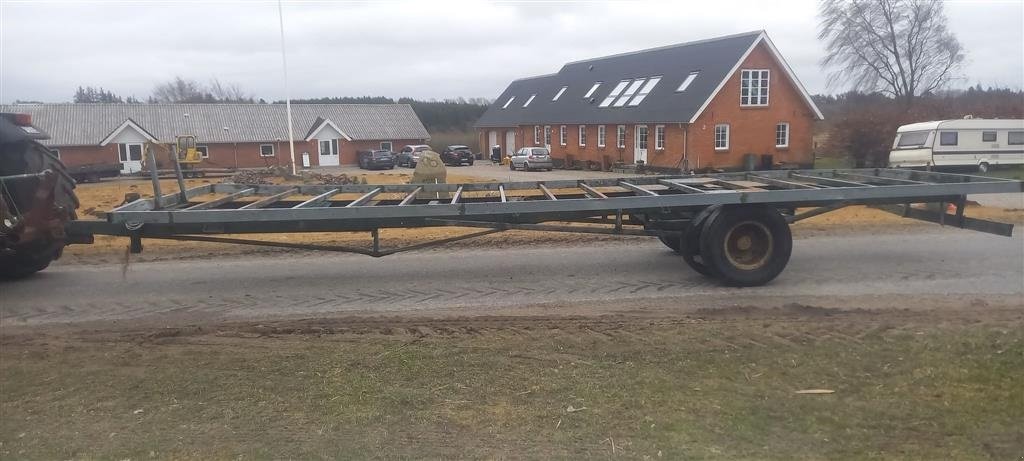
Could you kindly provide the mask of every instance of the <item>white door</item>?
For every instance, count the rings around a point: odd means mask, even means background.
[[[647,164],[648,134],[648,126],[644,125],[637,125],[635,132],[634,157],[634,163],[641,161]]]
[[[506,140],[505,151],[506,155],[511,155],[515,152],[516,148],[515,143],[515,131],[506,131]]]
[[[119,159],[122,165],[121,174],[129,174],[142,171],[143,144],[139,143],[129,143],[127,144],[118,144],[119,148]]]
[[[492,130],[488,132],[488,143],[487,148],[489,153],[491,148],[498,144],[498,135],[496,131]]]
[[[331,139],[327,140],[319,140],[319,153],[318,158],[320,166],[336,166],[340,165],[338,147],[338,139]]]

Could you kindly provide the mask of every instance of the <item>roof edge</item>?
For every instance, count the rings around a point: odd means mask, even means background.
[[[633,51],[625,52],[604,56],[568,62],[563,65],[563,69],[568,66],[582,63],[639,54],[644,53],[694,45],[735,38],[745,36],[759,34],[765,34],[765,29],[757,30],[704,39],[681,43],[672,44],[655,47]]]

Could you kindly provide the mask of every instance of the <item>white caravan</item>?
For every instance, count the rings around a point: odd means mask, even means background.
[[[983,172],[996,165],[1024,165],[1024,120],[996,119],[967,119],[920,122],[899,127],[889,157],[889,166],[894,168],[947,167],[974,167]]]

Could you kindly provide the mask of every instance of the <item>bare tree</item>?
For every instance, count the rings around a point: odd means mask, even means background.
[[[949,31],[941,0],[822,0],[819,15],[821,20],[818,37],[826,42],[828,55],[821,61],[824,68],[834,68],[829,77],[829,86],[841,83],[851,83],[854,89],[865,91],[879,91],[902,101],[909,107],[917,96],[943,88],[955,77],[964,59],[963,49],[953,33]]]
[[[193,80],[187,80],[177,75],[173,80],[156,86],[150,99],[155,102],[164,103],[192,103],[207,102],[202,86],[197,82]]]
[[[254,103],[254,98],[252,94],[242,89],[238,84],[232,83],[224,84],[216,78],[212,78],[208,88],[210,94],[219,102],[232,103]]]

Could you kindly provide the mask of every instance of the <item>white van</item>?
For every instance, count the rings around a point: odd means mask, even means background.
[[[899,127],[889,157],[889,166],[894,168],[949,167],[975,167],[982,172],[988,171],[990,167],[998,165],[1024,165],[1024,120],[998,119],[963,119],[922,122]]]

